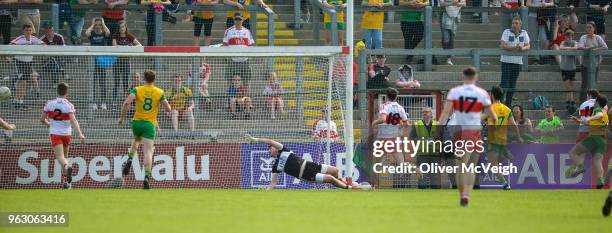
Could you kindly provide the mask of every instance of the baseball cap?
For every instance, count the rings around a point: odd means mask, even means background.
[[[241,13],[239,12],[235,12],[233,19],[234,17],[234,19],[238,18],[243,19],[243,17]]]

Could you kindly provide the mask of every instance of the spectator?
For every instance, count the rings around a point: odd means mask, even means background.
[[[237,119],[236,111],[237,112],[236,106],[237,104],[241,107],[245,114],[244,117],[246,119],[250,119],[250,112],[252,107],[251,102],[251,98],[247,96],[248,94],[248,86],[244,85],[240,76],[238,75],[234,75],[231,83],[228,89],[228,95],[230,98],[230,105],[231,119]]]
[[[19,9],[18,12],[18,22],[23,25],[27,24],[32,25],[33,35],[37,35],[39,33],[40,25],[40,13],[39,9]],[[18,0],[19,5],[20,4],[28,4],[39,5],[43,4],[43,0]]]
[[[398,69],[399,77],[396,82],[397,86],[404,88],[415,88],[420,87],[420,83],[416,80],[414,78],[413,67],[410,65],[406,64],[404,65]]]
[[[11,39],[11,30],[13,22],[13,18],[11,10],[9,8],[5,8],[4,6],[9,4],[13,4],[18,2],[18,0],[0,0],[0,6],[2,6],[6,9],[0,9],[0,34],[2,34],[2,43],[3,45],[7,45],[10,43]]]
[[[109,65],[102,62],[109,59],[113,59],[115,57],[109,58],[111,57],[98,56],[95,63],[94,68],[94,73],[93,77],[94,81],[94,94],[96,101],[92,106],[93,110],[97,110],[99,105],[102,110],[107,110],[107,106],[106,104],[107,100],[106,77],[106,69]],[[84,34],[89,40],[91,46],[108,46],[110,39],[110,32],[109,28],[105,24],[103,18],[94,18],[91,25],[87,28]]]
[[[442,0],[440,6],[445,8],[442,14],[442,19],[440,25],[441,30],[442,34],[441,42],[444,49],[454,49],[454,42],[457,29],[460,18],[460,12],[462,7],[466,5],[465,0]],[[452,56],[448,55],[446,63],[448,65],[453,65],[452,60]]]
[[[596,31],[595,30],[595,34],[600,35],[605,41],[605,20],[607,12],[612,2],[611,0],[585,0],[588,7],[594,10],[594,12],[590,13],[588,17],[587,16],[588,21],[594,22]]]
[[[113,9],[117,6],[124,6],[128,4],[129,0],[104,0],[106,7],[103,12],[103,18],[105,23],[109,29],[111,33],[111,35],[115,35],[119,30],[119,23],[125,19],[125,10],[119,10]]]
[[[556,12],[554,0],[526,0],[527,6],[531,8],[538,9],[534,12],[530,11],[529,16],[529,34],[531,47],[535,49],[543,50],[548,48],[548,41],[550,29],[547,24],[554,22],[554,19]],[[540,56],[536,56],[536,64],[542,64],[544,63]]]
[[[132,78],[128,88],[128,90],[131,90],[136,87],[142,85],[142,79],[143,81],[141,74],[139,72],[135,72],[132,76]]]
[[[586,24],[586,35],[581,36],[578,44],[578,48],[582,50],[586,50],[590,51],[597,50],[607,50],[608,48],[606,43],[602,37],[596,34],[596,23],[591,21]],[[595,70],[590,70],[589,67],[591,60],[588,55],[583,57],[582,65],[581,80],[580,100],[583,101],[586,99],[586,91],[592,88],[589,81],[589,72],[595,72],[595,79],[592,83],[596,83],[598,78],[599,66],[602,61],[602,56],[596,58],[595,64]]]
[[[98,0],[56,0],[59,4],[60,13],[59,18],[60,19],[59,26],[59,30],[63,29],[64,24],[68,23],[70,30],[70,40],[72,45],[82,45],[81,35],[85,22],[84,18],[85,14],[85,10],[81,9],[72,9],[72,5],[83,5],[98,4]]]
[[[15,85],[16,90],[14,99],[13,100],[13,105],[16,110],[26,110],[30,109],[24,104],[24,97],[26,93],[27,83],[30,79],[36,90],[36,95],[39,96],[40,92],[38,85],[37,75],[36,74],[32,67],[33,65],[33,56],[15,56],[15,63],[19,75]],[[22,26],[22,30],[23,34],[14,39],[10,44],[13,45],[46,45],[43,41],[33,35],[34,30],[32,24],[26,24]]]
[[[155,31],[157,26],[155,18],[157,14],[162,14],[162,17],[168,17],[169,14],[167,10],[165,10],[165,7],[173,3],[169,1],[147,0],[142,0],[140,5],[147,5],[149,6],[146,12],[146,17],[145,24],[147,35],[147,46],[155,46],[156,44],[155,35]]]
[[[129,76],[131,72],[130,57],[119,57],[113,67],[114,84],[113,87],[113,96],[116,100],[120,99],[120,95],[118,95],[118,90],[120,86],[120,81],[122,84],[123,95],[125,95],[129,92],[128,85]],[[119,24],[119,29],[117,33],[113,35],[112,42],[112,46],[141,46],[140,42],[129,32],[126,21],[120,21]]]
[[[501,0],[501,7],[505,8],[502,10],[501,21],[502,30],[504,30],[511,27],[512,21],[512,20],[515,16],[519,16],[518,12],[514,11],[520,8],[520,7],[525,5],[524,2],[526,0]]]
[[[423,38],[424,30],[424,25],[422,12],[403,12],[401,18],[401,29],[403,34],[404,40],[404,49],[412,49],[416,48]],[[429,0],[399,0],[399,6],[406,6],[412,8],[421,9],[429,5]],[[413,63],[413,55],[406,56],[406,63]]]
[[[321,109],[320,114],[317,120],[313,124],[313,138],[319,143],[326,143],[328,138],[330,139],[330,144],[336,141],[338,137],[337,127],[336,123],[331,119],[328,124],[327,118],[326,109]]]
[[[255,42],[249,29],[242,26],[244,19],[240,12],[236,12],[234,16],[235,24],[226,30],[224,35],[223,42],[223,46],[234,47],[248,47],[253,46]],[[250,77],[250,68],[248,62],[248,58],[244,57],[233,57],[229,63],[227,75],[226,78],[228,81],[236,75],[243,77],[246,84],[248,84]]]
[[[271,119],[276,119],[276,108],[281,112],[281,115],[284,114],[284,104],[282,96],[284,94],[284,90],[277,78],[277,74],[275,72],[271,72],[269,76],[268,83],[264,90],[264,95],[267,96],[267,104],[271,114]]]
[[[204,41],[204,45],[207,46],[211,45],[212,33],[212,27],[214,19],[214,11],[196,11],[193,18],[194,24],[194,46],[200,46],[200,37],[202,33],[202,29],[203,27]],[[219,0],[198,0],[197,3],[199,5],[204,5],[213,6],[219,4]]]
[[[383,36],[384,20],[385,12],[379,11],[365,11],[362,18],[362,28],[364,32],[366,43],[366,47],[369,49],[378,49],[383,47]],[[363,0],[361,5],[365,7],[370,7],[382,9],[386,7],[390,7],[394,4],[389,0]]]
[[[545,114],[546,118],[541,120],[534,131],[541,135],[540,139],[540,143],[547,144],[556,144],[560,143],[559,137],[557,132],[558,132],[564,129],[563,124],[558,116],[556,115],[554,107],[550,105],[545,107]]]
[[[438,131],[438,122],[433,119],[433,111],[431,107],[423,107],[422,112],[422,119],[418,120],[414,122],[410,132],[410,139],[415,140],[436,141],[441,139],[441,135]],[[418,188],[423,189],[427,188],[438,189],[441,187],[441,178],[439,173],[426,173],[422,175],[418,181]],[[417,165],[419,166],[424,163],[434,164],[433,163],[441,164],[442,162],[441,158],[433,151],[439,149],[430,148],[430,151],[419,150],[416,155]]]
[[[385,88],[389,87],[389,77],[391,70],[385,63],[386,59],[384,55],[376,55],[376,63],[369,65],[368,70],[368,74],[367,89],[378,89]]]
[[[523,56],[517,56],[501,55],[501,62],[502,74],[500,87],[502,87],[506,93],[505,98],[505,102],[506,106],[511,106],[512,103],[517,81],[523,61]],[[515,17],[512,22],[512,28],[504,31],[501,38],[500,48],[509,51],[526,51],[530,49],[530,38],[526,31],[521,29],[521,20],[519,17]]]
[[[50,78],[53,83],[59,82],[59,79],[64,77],[63,61],[61,57],[48,57],[48,58],[42,69],[43,78],[46,79]],[[62,35],[54,32],[53,24],[47,22],[43,23],[42,32],[44,33],[40,39],[46,44],[49,45],[65,46],[65,41]]]
[[[242,23],[243,26],[250,30],[250,12],[248,8],[251,4],[251,0],[223,0],[223,4],[236,7],[239,10],[235,11],[228,11],[227,15],[226,28],[230,28],[230,27],[234,26],[235,22],[234,17],[238,13],[242,16],[244,20]],[[263,8],[268,8],[268,6],[261,0],[252,0]]]
[[[344,10],[347,6],[346,0],[322,0],[323,5],[327,8],[336,10],[337,14],[337,22],[338,36],[337,36],[339,45],[344,45],[344,33],[345,27]],[[328,14],[324,14],[325,36],[325,45],[332,45],[331,36],[331,16]]]
[[[534,143],[538,141],[531,135],[535,132],[534,131],[532,123],[530,119],[524,116],[524,110],[522,105],[514,105],[512,109],[513,113],[512,113],[515,120],[518,124],[519,131],[520,135],[513,135],[511,142],[512,141],[522,141],[517,138],[520,137],[524,143]]]
[[[199,89],[200,95],[205,99],[203,100],[207,103],[211,103],[208,87],[208,81],[209,81],[212,74],[212,71],[210,66],[206,61],[205,57],[203,57],[199,59],[201,63],[199,72],[200,76],[200,84]]]
[[[566,15],[561,15],[555,24],[555,25],[552,32],[552,36],[550,42],[549,48],[555,50],[560,50],[561,43],[562,44],[565,40],[565,33],[569,30],[570,30],[574,31],[577,21],[570,21],[570,17]],[[554,57],[558,65],[561,63],[561,56],[558,55]]]
[[[560,67],[562,78],[566,92],[565,96],[566,102],[566,109],[569,114],[573,114],[576,108],[575,104],[576,105],[573,92],[576,70],[576,64],[577,56],[566,55],[565,56],[561,56]],[[574,39],[574,31],[571,29],[569,29],[564,32],[564,41],[561,43],[560,48],[562,50],[578,50],[578,43]]]
[[[186,116],[189,126],[190,131],[193,132],[195,128],[195,122],[194,117],[193,110],[195,106],[193,99],[193,94],[190,88],[183,84],[183,81],[181,76],[177,74],[175,77],[173,87],[166,91],[167,98],[172,108],[171,114],[173,129],[178,132],[178,126],[179,116]]]

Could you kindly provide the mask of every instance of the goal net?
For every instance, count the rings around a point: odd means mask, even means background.
[[[0,102],[0,117],[16,125],[17,130],[1,132],[0,188],[61,188],[61,168],[52,151],[48,130],[40,121],[45,103],[57,97],[56,86],[60,81],[69,84],[69,99],[76,107],[76,116],[86,137],[85,143],[74,136],[68,159],[74,168],[72,188],[100,188],[115,187],[114,180],[121,177],[121,165],[125,161],[133,137],[129,120],[123,125],[118,124],[121,105],[133,87],[143,85],[143,72],[150,69],[157,74],[156,85],[165,91],[165,95],[175,112],[167,113],[160,108],[158,118],[159,125],[152,167],[152,188],[259,188],[269,184],[272,167],[267,145],[245,143],[243,134],[276,139],[305,159],[338,166],[346,177],[346,143],[354,143],[344,136],[351,129],[345,128],[346,106],[346,59],[341,47],[257,47],[251,48],[201,47],[104,47],[0,46],[0,56],[7,60],[0,64],[0,86],[8,86],[12,92],[11,98]],[[127,178],[123,187],[140,188],[144,177],[142,148]],[[307,183],[286,175],[280,175],[277,188],[328,188],[329,186]],[[132,118],[134,107],[133,103],[127,117]]]

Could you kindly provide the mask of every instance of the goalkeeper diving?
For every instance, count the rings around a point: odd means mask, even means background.
[[[263,143],[269,145],[269,155],[274,158],[271,181],[267,189],[273,189],[276,185],[278,181],[278,174],[282,172],[299,179],[311,182],[324,183],[328,183],[343,189],[368,189],[370,188],[349,184],[338,177],[339,171],[336,167],[324,164],[320,164],[313,162],[304,160],[293,152],[280,143],[271,139],[263,138],[256,138],[246,134],[245,139],[250,143]]]

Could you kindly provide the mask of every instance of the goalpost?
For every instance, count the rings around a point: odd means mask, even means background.
[[[352,128],[352,93],[352,78],[345,78],[353,71],[345,69],[351,60],[346,47],[262,47],[240,48],[216,47],[99,47],[41,46],[0,46],[0,56],[9,61],[0,64],[0,85],[11,88],[13,95],[9,100],[0,102],[0,117],[17,125],[17,130],[0,132],[0,154],[4,156],[0,163],[0,188],[60,188],[61,171],[51,149],[47,130],[39,121],[45,102],[56,97],[55,89],[57,82],[67,82],[70,86],[68,99],[76,106],[76,115],[87,138],[83,144],[74,136],[69,159],[75,169],[73,188],[103,188],[112,186],[112,181],[121,176],[121,163],[126,160],[132,136],[130,124],[117,125],[121,105],[131,88],[144,82],[138,78],[147,69],[157,73],[156,85],[164,90],[166,97],[178,114],[160,111],[158,116],[159,128],[152,173],[152,187],[181,188],[257,188],[268,184],[272,165],[266,146],[248,144],[242,139],[245,133],[278,140],[305,159],[337,166],[345,178],[352,168],[351,153],[353,145]],[[141,187],[144,174],[141,150],[130,176],[125,177],[127,187]],[[277,188],[328,188],[329,186],[310,184],[282,175]],[[16,84],[26,85],[25,95],[21,97]],[[337,127],[334,133],[324,127],[333,121]],[[21,99],[26,108],[15,108]],[[277,77],[276,82],[271,76],[273,71]]]

